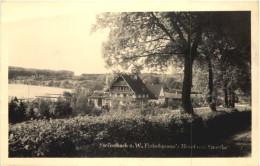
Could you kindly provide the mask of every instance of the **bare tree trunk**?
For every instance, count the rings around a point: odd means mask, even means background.
[[[231,105],[232,98],[231,93],[231,89],[232,88],[228,87],[228,109]]]
[[[208,104],[210,108],[212,111],[216,111],[216,106],[214,102],[213,101],[213,96],[212,98],[213,90],[213,77],[212,66],[211,62],[210,55],[208,55],[208,69],[209,79],[208,86],[209,90],[208,95]]]
[[[225,87],[223,87],[224,95],[224,107],[228,107],[229,103],[228,105],[228,95],[227,88],[227,84],[224,80],[223,86]]]
[[[234,89],[231,85],[230,90],[230,105],[228,105],[232,108],[236,107],[235,106],[235,94]]]
[[[204,19],[200,16],[202,15],[198,15],[197,21],[196,34],[193,43],[191,44],[192,33],[188,34],[188,43],[187,41],[188,46],[186,52],[187,54],[184,55],[184,77],[182,91],[182,108],[185,113],[190,113],[188,114],[194,115],[194,111],[192,105],[190,97],[191,96],[192,78],[192,68],[193,62],[196,56],[197,56],[197,52],[198,44],[199,44],[201,40],[202,30],[203,28],[201,22]]]
[[[182,91],[182,108],[185,113],[194,114],[194,110],[193,110],[190,98],[192,83],[192,60],[190,55],[186,55],[184,59],[185,60],[184,65],[184,77]]]

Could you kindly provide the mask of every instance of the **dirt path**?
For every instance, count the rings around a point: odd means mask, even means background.
[[[240,154],[245,157],[247,157],[251,156],[251,126],[246,127],[248,128],[243,129],[240,131],[220,141],[223,144],[229,145],[231,151],[236,154]]]

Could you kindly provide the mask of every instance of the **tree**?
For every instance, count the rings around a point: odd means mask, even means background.
[[[39,109],[41,117],[49,119],[50,117],[50,111],[51,101],[49,100],[41,99],[39,102]]]
[[[64,91],[63,94],[64,99],[69,102],[71,102],[71,101],[73,97],[71,93],[66,91]]]
[[[158,70],[165,70],[170,65],[178,65],[182,64],[184,68],[184,75],[182,89],[182,109],[187,113],[193,114],[194,112],[191,103],[190,96],[192,84],[192,71],[193,63],[200,51],[202,37],[209,31],[215,34],[216,39],[221,43],[225,44],[227,38],[221,38],[227,34],[233,38],[233,42],[241,40],[232,30],[234,29],[234,24],[240,26],[236,32],[243,30],[244,26],[239,24],[239,19],[242,18],[248,20],[247,15],[242,12],[143,12],[131,13],[105,13],[97,17],[97,23],[93,29],[95,30],[99,28],[103,29],[108,28],[110,29],[108,40],[103,44],[103,55],[108,67],[121,66],[124,70],[130,67],[135,68],[142,69],[146,67]],[[242,35],[242,39],[247,36]],[[221,29],[223,24],[224,29]],[[240,44],[244,42],[243,39]]]
[[[8,105],[8,107],[9,113],[8,111],[9,117],[9,123],[14,123],[21,122],[26,120],[26,113],[27,107],[28,107],[26,103],[21,101],[18,101],[18,100],[16,97],[10,101]]]
[[[178,82],[177,79],[176,79],[172,77],[168,78],[167,78],[165,83],[168,89],[181,89],[182,85],[181,82]]]
[[[250,94],[251,88],[250,70],[251,68],[251,57],[250,24],[250,12],[231,12],[225,13],[221,12],[214,15],[214,19],[208,27],[206,35],[207,39],[211,42],[206,43],[208,48],[207,57],[215,61],[214,70],[218,70],[219,72],[215,72],[216,81],[223,86],[224,100],[224,106],[230,107],[234,107],[235,99],[235,90],[239,88],[243,89],[243,93]],[[214,80],[211,77],[209,81]],[[210,54],[209,50],[212,50]]]
[[[203,86],[204,91],[206,91],[206,100],[208,105],[211,110],[212,111],[216,111],[216,106],[215,99],[213,99],[214,82],[213,79],[213,66],[215,62],[214,61],[216,58],[216,49],[217,51],[216,45],[216,41],[209,35],[215,32],[210,31],[213,29],[208,28],[202,36],[203,39],[199,48],[200,50],[199,57],[197,58],[197,62],[198,62],[196,66],[201,69],[200,77],[203,73],[205,76],[205,72],[204,74],[203,71],[207,71],[206,77],[205,78],[207,78],[207,84],[206,86],[209,88],[205,88],[205,81],[204,79],[202,81],[199,77],[197,80],[201,86]]]
[[[34,118],[33,119],[35,118],[35,114],[33,105],[31,104],[30,103],[26,111],[26,115],[28,119]]]
[[[156,76],[148,75],[150,76],[147,76],[142,79],[145,84],[160,84],[160,78]]]
[[[8,105],[8,109],[9,123],[16,123],[18,121],[17,116],[18,106],[18,102],[12,99]]]
[[[202,41],[199,47],[199,58],[196,59],[199,63],[199,68],[203,70],[207,70],[208,74],[208,85],[207,100],[208,104],[213,111],[216,110],[215,105],[216,96],[214,95],[218,89],[223,89],[224,101],[224,106],[230,107],[234,107],[234,103],[235,95],[234,91],[238,88],[248,87],[250,88],[251,81],[250,80],[250,59],[251,55],[250,36],[250,12],[218,12],[214,13],[210,12],[209,14],[211,18],[204,29],[204,33],[202,35]],[[242,78],[247,81],[243,81],[239,78]],[[243,76],[240,74],[244,73]],[[243,84],[240,83],[241,80]]]
[[[184,77],[182,91],[182,107],[185,113],[194,114],[193,109],[191,104],[190,95],[192,83],[192,65],[194,60],[197,55],[197,49],[200,42],[203,29],[203,25],[206,20],[206,16],[198,12],[172,12],[168,13],[152,12],[147,12],[143,13],[106,13],[97,17],[97,28],[111,28],[108,41],[103,46],[103,55],[108,66],[117,65],[127,68],[131,65],[134,67],[146,67],[158,69],[166,69],[168,65],[172,64],[178,60],[184,62]]]
[[[59,98],[57,102],[54,105],[54,109],[53,114],[54,116],[60,118],[58,117],[63,117],[69,115],[71,115],[72,111],[72,109],[70,105],[70,101],[66,100],[64,100],[61,98]]]
[[[28,106],[27,105],[27,104],[22,101],[20,101],[19,106],[17,111],[17,115],[19,120],[17,121],[21,122],[26,120],[26,111]]]

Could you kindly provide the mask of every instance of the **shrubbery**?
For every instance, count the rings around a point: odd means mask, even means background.
[[[82,92],[76,95],[72,95],[72,94],[68,92],[64,92],[63,96],[58,98],[57,101],[54,101],[49,99],[41,98],[37,98],[31,102],[30,103],[21,101],[22,100],[18,101],[17,98],[11,100],[9,104],[9,123],[15,123],[24,121],[32,119],[39,119],[60,118],[67,118],[72,116],[83,115],[88,115],[99,116],[102,112],[103,110],[94,107],[94,103],[88,99],[89,95],[89,93],[82,93]],[[109,109],[107,108],[103,108],[107,110]]]
[[[17,98],[14,98],[8,105],[9,121],[9,123],[14,123],[21,122],[25,120],[26,120],[26,111],[27,107],[26,103],[22,102],[23,101],[19,102],[18,102]]]
[[[203,107],[208,106],[208,102],[207,104],[206,100],[201,97],[194,97],[192,98],[191,99],[192,105],[194,108],[199,107]]]
[[[178,111],[168,112],[167,109],[156,110],[151,114],[142,115],[141,111],[135,110],[129,111],[111,110],[100,115],[102,116],[78,116],[73,118],[65,119],[35,120],[13,125],[9,125],[9,157],[17,157],[21,156],[26,157],[49,157],[96,156],[128,156],[139,155],[141,156],[150,155],[145,151],[140,150],[137,152],[130,149],[100,148],[100,144],[104,144],[108,143],[113,144],[135,144],[133,143],[165,144],[172,145],[178,143],[185,143],[190,144],[191,134],[193,143],[202,143],[215,137],[216,136],[220,137],[239,129],[244,126],[250,124],[251,111],[239,112],[220,112],[212,113],[203,119],[198,116],[194,117],[187,114],[182,114]]]
[[[41,119],[58,118],[62,118],[70,116],[72,113],[72,109],[70,105],[70,102],[63,99],[64,98],[59,98],[57,102],[54,102],[50,100],[43,99],[39,99],[32,101],[34,102],[26,103],[28,102],[19,101],[14,99],[10,101],[9,106],[9,123],[14,123],[21,122],[32,119]]]

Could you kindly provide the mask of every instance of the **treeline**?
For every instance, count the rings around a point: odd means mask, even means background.
[[[18,123],[25,121],[39,119],[65,119],[77,116],[86,116],[84,115],[93,116],[99,116],[103,113],[112,112],[128,111],[139,112],[143,115],[152,114],[156,113],[159,110],[165,110],[169,111],[172,110],[176,110],[180,108],[180,101],[171,102],[158,104],[153,102],[128,102],[123,105],[119,104],[119,102],[113,101],[111,108],[107,105],[100,108],[95,107],[94,102],[88,98],[93,93],[86,89],[75,89],[72,93],[68,92],[64,92],[56,101],[44,98],[37,98],[30,102],[19,100],[15,97],[8,103],[9,123],[13,124]],[[204,106],[200,98],[197,98],[192,101],[194,106],[200,107]]]
[[[43,69],[35,69],[27,68],[17,67],[9,66],[8,71],[8,79],[15,79],[20,76],[21,77],[55,77],[57,79],[64,79],[69,78],[74,76],[74,72],[65,70],[59,70],[59,71]]]
[[[214,105],[221,105],[229,107],[234,107],[235,102],[250,103],[250,97],[251,91],[250,82],[251,84],[250,75],[250,70],[241,70],[243,67],[235,68],[230,66],[227,61],[214,59],[214,63],[212,62],[211,68],[214,79],[212,77],[211,90],[210,92],[208,87],[210,83],[209,73],[208,60],[203,58],[199,61],[196,61],[193,67],[194,74],[193,75],[193,84],[192,91],[196,91],[201,93],[203,98],[202,99],[204,104],[210,101],[214,101]],[[43,73],[44,70],[32,69],[38,72],[28,72],[26,76],[23,71],[28,71],[32,70],[18,67],[9,67],[9,83],[16,83],[34,85],[63,88],[72,89],[76,91],[81,91],[81,89],[86,89],[91,92],[104,89],[113,80],[116,73],[104,74],[82,74],[76,77],[73,73],[61,75],[63,71],[52,71],[54,74],[39,75],[39,73]],[[152,73],[142,73],[138,74],[145,84],[163,84],[164,90],[171,92],[177,89],[182,89],[183,83],[182,85],[183,74],[181,73],[164,74]],[[60,72],[60,76],[55,77],[55,72],[57,76],[59,72]],[[226,68],[229,72],[223,72]],[[15,77],[13,77],[11,73],[15,73]],[[22,71],[16,73],[15,71]]]
[[[12,124],[21,122],[34,119],[48,119],[53,118],[51,119],[62,118],[69,118],[73,116],[84,115],[100,115],[103,109],[98,109],[94,107],[94,103],[87,98],[91,95],[91,91],[81,89],[76,93],[64,92],[62,96],[61,96],[55,101],[49,99],[43,98],[37,98],[30,102],[26,102],[22,100],[19,100],[15,97],[8,103],[9,123],[13,123]]]
[[[70,105],[70,102],[65,99],[61,98],[59,98],[57,102],[52,102],[51,100],[41,99],[34,100],[33,102],[29,103],[22,101],[18,101],[16,97],[9,102],[8,106],[9,112],[8,110],[9,116],[9,123],[13,123],[12,124],[21,122],[34,119],[41,119],[58,118],[62,118],[71,115],[72,111],[72,109]]]
[[[48,70],[34,69],[30,69],[19,67],[14,67],[10,66],[8,73],[9,83],[16,83],[34,85],[65,88],[72,89],[86,88],[91,91],[97,90],[101,90],[114,79],[114,74],[86,74],[84,73],[76,77],[73,72],[64,70],[60,71]],[[183,78],[182,74],[167,74],[147,73],[143,73],[139,75],[145,84],[163,84],[167,92],[170,89],[182,89],[182,84],[181,79]]]

